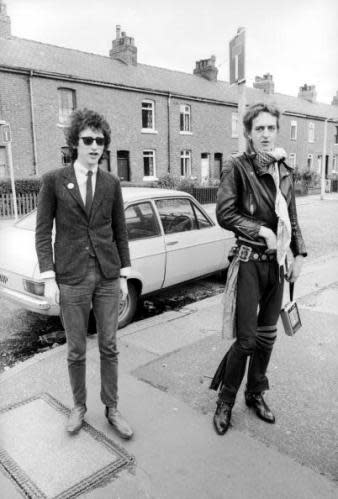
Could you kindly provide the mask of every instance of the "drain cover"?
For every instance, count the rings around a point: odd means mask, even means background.
[[[75,436],[69,435],[65,430],[66,419],[70,411],[49,394],[43,393],[13,405],[0,409],[0,466],[19,487],[25,496],[34,499],[71,499],[109,479],[120,469],[133,463],[133,458],[123,449],[110,439],[87,423],[83,424],[83,429]]]

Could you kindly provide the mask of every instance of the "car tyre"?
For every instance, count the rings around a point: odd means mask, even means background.
[[[125,300],[120,302],[119,314],[118,323],[118,327],[119,329],[124,327],[132,321],[135,314],[137,308],[138,298],[138,292],[136,287],[133,282],[128,281],[128,295]]]

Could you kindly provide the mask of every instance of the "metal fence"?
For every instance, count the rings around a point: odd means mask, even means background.
[[[17,202],[17,211],[19,217],[26,214],[33,210],[36,207],[38,194],[36,193],[28,193],[24,194],[16,194]],[[14,216],[14,209],[13,194],[0,194],[0,218],[10,218]]]

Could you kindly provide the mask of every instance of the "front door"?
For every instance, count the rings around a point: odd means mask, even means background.
[[[126,181],[130,181],[130,176],[129,155],[129,151],[117,151],[117,170],[118,176],[121,180]]]

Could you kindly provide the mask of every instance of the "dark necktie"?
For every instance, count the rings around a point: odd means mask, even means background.
[[[93,172],[92,171],[88,171],[87,174],[86,193],[86,200],[85,207],[87,215],[89,216],[92,204],[93,197],[92,182],[92,176]]]

